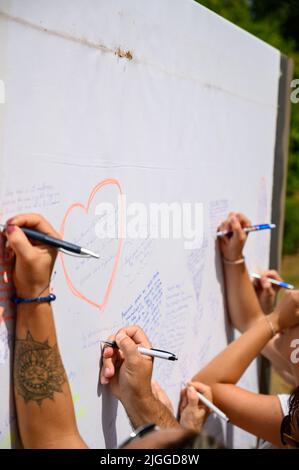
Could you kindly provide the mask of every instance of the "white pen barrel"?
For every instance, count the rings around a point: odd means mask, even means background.
[[[169,360],[170,357],[172,357],[169,353],[153,350],[142,347],[138,347],[138,351],[142,354],[152,357],[156,357]]]
[[[209,408],[216,414],[221,418],[227,422],[229,422],[229,420],[227,416],[215,405],[202,394],[199,392],[197,392],[197,393],[199,400]]]

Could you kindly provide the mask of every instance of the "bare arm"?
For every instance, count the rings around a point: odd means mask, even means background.
[[[223,263],[223,266],[225,278],[226,294],[227,304],[231,321],[234,327],[243,333],[255,322],[264,316],[256,295],[251,281],[248,272],[245,262],[243,264],[237,265],[231,265]]]
[[[234,235],[230,238],[226,237],[220,239],[219,243],[220,249],[223,259],[223,267],[225,280],[227,305],[230,319],[234,327],[243,333],[257,321],[265,315],[262,306],[267,309],[267,313],[273,310],[276,292],[264,278],[256,283],[259,294],[259,299],[250,278],[245,262],[240,264],[229,264],[243,258],[243,249],[247,238],[243,230],[244,227],[251,225],[251,223],[243,214],[237,213],[231,213],[226,221],[221,224],[220,230],[232,230]],[[283,357],[277,348],[274,338],[265,347],[261,352],[270,361],[277,372],[289,383],[294,386],[295,382],[292,369],[287,358]],[[279,280],[279,275],[274,271],[268,271],[269,275]],[[272,310],[269,310],[270,304],[272,304]]]
[[[271,326],[265,317],[258,321],[246,332],[239,338],[232,343],[206,366],[195,375],[192,380],[204,383],[210,385],[217,383],[229,383],[233,384],[237,383],[245,371],[251,363],[257,356],[272,336]],[[274,313],[269,316],[269,319],[278,330],[278,321],[277,314]]]
[[[282,447],[280,439],[280,427],[283,415],[279,401],[278,396],[263,395],[250,392],[231,384],[216,384],[212,387],[213,393],[213,401],[228,417],[233,424],[248,432],[274,444],[276,447]]]
[[[17,306],[14,365],[14,386],[18,423],[22,442],[25,448],[87,448],[79,434],[77,428],[70,389],[58,348],[51,303],[40,303],[34,302],[29,304],[22,303]],[[41,245],[33,246],[17,225],[30,227],[52,235],[58,236],[47,222],[36,214],[18,215],[11,222],[6,232],[10,245],[16,256],[14,275],[14,281],[18,298],[34,298],[41,295],[45,296],[49,295],[48,285],[56,254],[53,249]]]
[[[233,384],[237,383],[249,365],[253,361],[275,333],[277,334],[296,326],[299,322],[299,291],[286,292],[272,314],[263,317],[259,320],[239,338],[230,344],[205,367],[194,376],[193,380],[201,382],[210,385],[214,383],[229,383]]]
[[[242,332],[247,331],[253,324],[264,316],[264,314],[261,309],[246,267],[245,263],[240,265],[232,265],[224,264],[225,280],[228,307],[231,321],[235,328]],[[261,352],[271,363],[274,368],[282,377],[286,381],[293,386],[295,386],[295,381],[292,369],[289,360],[283,356],[277,347],[276,338],[272,338],[265,346]]]
[[[136,428],[147,423],[153,422],[162,429],[180,428],[180,425],[168,408],[161,402],[152,395],[146,398],[145,400],[141,400],[137,402],[131,401],[124,401],[123,404],[125,408],[129,418],[134,428]]]
[[[213,398],[216,404],[227,413],[233,423],[279,446],[279,427],[282,415],[277,397],[266,397],[245,391],[235,386],[247,368],[269,340],[275,331],[280,332],[299,324],[299,291],[286,293],[275,312],[259,320],[246,332],[238,339],[232,343],[205,367],[194,376],[192,381],[200,381],[212,387]],[[269,411],[273,405],[273,417]]]
[[[14,383],[18,422],[23,445],[27,448],[87,448],[80,436],[77,428],[70,389],[58,348],[51,306],[47,303],[39,305],[19,305],[17,314],[14,366]]]
[[[134,428],[147,423],[153,422],[161,428],[179,428],[180,426],[173,414],[161,401],[154,396],[151,383],[153,362],[152,358],[139,353],[138,346],[150,348],[151,344],[142,329],[136,325],[120,329],[116,335],[112,335],[109,339],[117,342],[119,349],[113,349],[110,347],[106,347],[103,352],[103,363],[100,376],[102,385],[108,385],[111,391],[122,403],[127,413]]]
[[[246,331],[254,322],[263,316],[263,312],[258,301],[256,294],[248,273],[245,262],[238,264],[229,264],[243,259],[243,250],[247,237],[243,229],[252,224],[243,214],[235,213],[231,213],[226,221],[223,222],[219,228],[221,230],[228,230],[233,232],[233,236],[229,238],[225,237],[219,239],[219,245],[223,260],[223,266],[225,281],[227,305],[231,321],[235,328],[242,332]]]
[[[225,279],[230,318],[233,324],[239,331],[244,332],[248,330],[254,323],[265,316],[261,308],[245,264],[239,265],[230,265],[224,264]],[[282,353],[277,346],[277,338],[272,338],[265,346],[260,353],[269,360],[276,371],[283,379],[293,386],[295,386],[295,380],[291,366],[289,361],[289,357],[284,357]]]

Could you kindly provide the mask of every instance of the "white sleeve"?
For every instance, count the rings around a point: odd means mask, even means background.
[[[289,401],[290,395],[286,394],[279,394],[278,397],[281,407],[283,414],[283,416],[285,416],[289,414]]]

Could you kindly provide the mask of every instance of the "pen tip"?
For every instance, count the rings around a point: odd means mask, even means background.
[[[85,248],[81,248],[81,254],[87,255],[94,258],[98,259],[100,258],[99,254],[96,253],[90,250]]]
[[[176,356],[173,356],[169,357],[169,360],[172,361],[177,361],[178,359],[178,357]]]

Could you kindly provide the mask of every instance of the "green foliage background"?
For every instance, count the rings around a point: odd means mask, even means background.
[[[294,78],[299,78],[299,0],[194,0],[210,9],[270,44],[277,48],[288,56],[293,58],[295,66]],[[284,254],[291,254],[299,252],[299,104],[294,104],[292,108],[292,119],[289,164],[287,197],[286,202],[286,215],[284,245]]]

